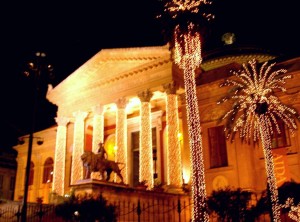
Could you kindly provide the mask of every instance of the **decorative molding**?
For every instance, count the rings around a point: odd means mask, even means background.
[[[138,93],[138,96],[142,103],[143,102],[150,102],[151,98],[152,98],[153,94],[149,89],[147,89],[143,91]]]
[[[59,127],[60,126],[67,126],[67,125],[70,121],[70,119],[66,117],[56,117],[55,120]]]
[[[125,109],[128,103],[128,99],[124,98],[126,97],[121,97],[123,98],[119,98],[116,102],[116,106],[117,104],[118,109]]]
[[[164,89],[167,94],[176,94],[176,92],[178,88],[178,87],[175,81],[172,81],[172,82],[164,84],[163,87]]]
[[[92,110],[95,115],[103,115],[103,114],[105,110],[104,106],[100,104],[97,105],[92,107]]]

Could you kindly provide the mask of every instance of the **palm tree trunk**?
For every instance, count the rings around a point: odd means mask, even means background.
[[[197,96],[196,95],[196,84],[195,80],[194,69],[190,66],[188,64],[184,70],[183,68],[184,76],[185,92],[187,113],[188,125],[189,137],[190,149],[190,153],[192,172],[192,194],[193,202],[194,206],[192,214],[192,221],[197,222],[199,221],[204,222],[209,221],[209,216],[207,212],[206,191],[205,180],[203,155],[202,140],[201,132],[200,119]]]
[[[277,222],[281,221],[280,216],[280,208],[278,200],[278,191],[276,182],[276,178],[274,168],[273,155],[271,149],[272,149],[271,144],[271,135],[269,127],[264,114],[263,114],[259,116],[260,126],[260,133],[263,151],[265,159],[265,164],[267,179],[267,183],[268,195],[271,205],[272,209],[271,214],[271,220],[275,222]]]

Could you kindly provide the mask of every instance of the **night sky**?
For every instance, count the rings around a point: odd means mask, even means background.
[[[27,64],[38,50],[47,53],[47,62],[53,66],[54,79],[48,80],[55,86],[100,50],[106,48],[136,47],[162,45],[166,44],[162,35],[159,21],[155,18],[159,11],[157,0],[145,0],[107,1],[99,0],[97,1],[73,1],[69,2],[43,1],[31,1],[9,2],[1,6],[0,20],[1,28],[1,79],[2,84],[1,91],[1,131],[0,150],[9,148],[17,142],[16,138],[30,132],[32,124],[31,112],[32,98],[32,81],[23,75]],[[236,36],[236,44],[254,45],[280,53],[287,56],[295,56],[300,55],[300,36],[299,32],[300,14],[295,0],[287,0],[283,1],[271,0],[214,0],[213,5],[213,12],[216,17],[208,29],[209,33],[204,43],[205,50],[223,46],[221,39],[222,33],[233,32]],[[40,99],[37,108],[35,130],[43,129],[55,124],[56,107],[43,99]]]

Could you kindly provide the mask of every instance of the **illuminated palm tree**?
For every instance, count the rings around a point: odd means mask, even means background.
[[[160,17],[164,23],[165,30],[165,35],[168,39],[173,53],[174,62],[183,70],[186,102],[190,150],[191,155],[192,177],[192,190],[193,204],[192,221],[208,221],[209,217],[207,211],[205,178],[204,171],[203,152],[201,134],[200,119],[198,107],[198,102],[196,94],[195,69],[199,67],[202,61],[201,50],[201,35],[207,23],[214,16],[205,13],[206,7],[212,3],[205,0],[171,0],[163,2],[164,13]]]
[[[275,63],[270,65],[266,62],[259,67],[256,60],[252,60],[243,65],[242,69],[233,72],[232,78],[227,79],[221,86],[233,86],[227,95],[217,103],[221,103],[230,100],[233,102],[232,108],[222,116],[221,120],[226,119],[225,130],[227,133],[227,138],[231,137],[232,141],[237,131],[241,138],[249,142],[252,140],[256,143],[260,138],[265,159],[265,166],[267,178],[267,186],[270,196],[272,207],[271,217],[273,218],[273,221],[280,221],[280,208],[278,202],[278,192],[274,168],[271,139],[274,131],[280,132],[278,120],[282,120],[292,133],[297,129],[295,118],[299,119],[299,115],[296,110],[281,103],[278,97],[273,94],[275,90],[287,91],[283,86],[286,79],[291,78],[291,75],[283,75],[288,71],[284,69],[280,69],[273,71]]]

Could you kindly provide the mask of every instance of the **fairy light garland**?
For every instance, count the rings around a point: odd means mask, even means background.
[[[281,221],[280,218],[280,207],[278,199],[278,192],[276,178],[275,174],[273,157],[271,149],[271,136],[270,127],[267,123],[267,119],[265,115],[260,115],[259,118],[260,130],[262,146],[264,155],[266,159],[265,162],[265,166],[267,178],[267,182],[270,195],[270,199],[272,207],[273,221]]]
[[[127,115],[126,110],[127,100],[124,98],[122,98],[117,101],[117,108],[118,106],[116,117],[117,124],[116,125],[116,141],[117,147],[116,158],[117,162],[125,164],[124,165],[124,167],[121,173],[123,177],[124,181],[124,183],[128,183],[128,176],[127,151]],[[118,183],[119,182],[121,181],[120,178],[116,178]]]
[[[173,60],[183,71],[184,76],[185,94],[186,100],[189,137],[191,165],[192,169],[192,195],[193,199],[192,220],[194,222],[203,221],[209,221],[209,218],[207,210],[205,181],[201,132],[200,119],[197,96],[196,95],[195,69],[200,66],[202,61],[201,50],[201,40],[200,33],[203,29],[209,20],[215,17],[210,13],[206,13],[207,6],[212,4],[210,0],[172,0],[170,1],[165,1],[164,8],[164,15],[160,16],[162,20],[166,19],[166,29],[167,37],[171,37],[170,45],[173,49]],[[168,35],[172,32],[172,36]]]
[[[300,221],[300,204],[299,202],[296,206],[294,203],[294,198],[287,198],[286,202],[284,202],[286,203],[281,205],[282,208],[290,208],[290,212],[289,210],[288,215],[292,220],[299,222],[297,221]]]
[[[152,96],[151,92],[147,90],[148,91],[144,91],[138,95],[141,101],[140,112],[140,142],[139,159],[140,163],[139,172],[139,182],[146,181],[147,186],[147,190],[153,188],[154,183],[153,174],[154,173],[153,166],[153,158],[152,141],[152,137],[151,114],[151,107],[150,100]]]
[[[191,22],[189,26],[189,32],[184,35],[183,38],[184,43],[182,43],[182,36],[175,30],[175,36],[174,61],[183,70],[184,76],[185,93],[187,108],[187,119],[189,135],[189,138],[192,168],[192,196],[194,205],[192,215],[192,221],[209,221],[209,216],[207,212],[206,193],[205,177],[201,131],[200,120],[200,116],[198,106],[198,100],[196,94],[195,69],[199,66],[202,61],[201,52],[201,46],[200,35],[197,33],[192,33],[194,26]]]
[[[240,137],[249,142],[251,138],[254,142],[261,139],[262,146],[265,158],[265,164],[268,186],[272,207],[272,211],[273,221],[280,221],[280,206],[278,203],[278,191],[276,181],[272,151],[271,140],[274,130],[280,133],[280,129],[278,123],[278,119],[281,119],[292,133],[297,129],[295,119],[300,119],[300,117],[296,110],[285,105],[280,102],[279,98],[274,95],[273,90],[287,91],[283,86],[286,79],[290,79],[292,75],[283,75],[288,71],[284,69],[273,70],[275,63],[268,65],[268,62],[263,63],[259,68],[255,59],[248,61],[248,64],[243,64],[243,68],[237,71],[232,71],[232,77],[220,85],[220,87],[227,86],[233,86],[231,91],[217,103],[220,104],[231,99],[233,103],[232,108],[223,115],[221,120],[227,120],[225,124],[225,130],[227,133],[227,138],[231,137],[232,141],[236,132],[239,132]]]
[[[94,107],[93,108],[94,115],[93,122],[93,132],[92,151],[97,154],[99,146],[98,145],[101,141],[103,144],[104,140],[104,115],[105,109],[103,105],[98,105]]]
[[[178,103],[178,99],[176,94],[168,94],[167,92],[167,101],[166,112],[167,120],[168,126],[167,124],[168,138],[167,167],[167,171],[168,185],[173,185],[177,187],[181,187],[182,185],[182,172],[181,157],[181,153],[180,144],[178,138],[179,130]]]
[[[56,192],[59,195],[64,195],[64,188],[65,168],[66,147],[66,143],[67,129],[66,127],[69,122],[69,119],[64,117],[58,117],[55,119],[58,125],[57,130],[55,152],[55,157],[53,173],[52,191]]]
[[[72,165],[71,180],[71,184],[75,184],[77,181],[82,179],[83,177],[83,168],[80,156],[83,154],[84,150],[84,124],[85,126],[84,120],[87,116],[88,114],[87,112],[77,111],[79,112],[74,112],[73,115],[76,119],[75,118],[74,129],[74,138],[72,156]]]

